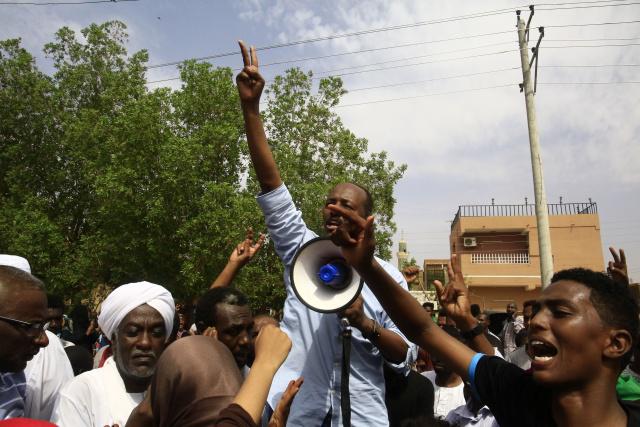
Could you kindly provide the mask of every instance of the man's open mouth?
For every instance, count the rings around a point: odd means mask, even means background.
[[[528,345],[528,353],[531,358],[534,362],[539,362],[543,363],[551,361],[558,353],[557,349],[552,345],[539,339],[531,339]]]

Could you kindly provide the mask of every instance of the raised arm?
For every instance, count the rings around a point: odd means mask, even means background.
[[[210,289],[229,286],[241,268],[245,266],[257,253],[261,248],[265,240],[265,235],[261,233],[256,241],[254,243],[254,234],[252,228],[247,229],[247,230],[245,239],[237,245],[232,252],[226,265],[221,273],[216,278],[210,287]]]
[[[412,295],[399,286],[395,281],[374,258],[375,242],[373,235],[373,216],[365,220],[356,213],[331,204],[329,208],[349,219],[345,223],[349,222],[356,225],[359,230],[358,236],[350,236],[345,227],[341,226],[332,233],[332,240],[341,246],[342,252],[347,262],[355,268],[370,288],[395,324],[409,339],[448,364],[457,373],[464,379],[468,379],[468,369],[475,352],[439,328],[428,316],[422,307]],[[457,298],[460,294],[447,288],[440,288],[440,292],[450,293]]]
[[[475,351],[489,355],[495,355],[495,350],[484,334],[484,329],[477,320],[471,313],[467,290],[457,257],[455,253],[448,264],[447,273],[449,279],[449,283],[446,287],[439,281],[434,281],[440,305],[444,308],[448,315],[454,322],[466,340],[469,347]]]
[[[242,71],[236,76],[236,81],[241,103],[250,155],[255,172],[263,193],[269,192],[282,184],[280,174],[268,144],[260,114],[260,98],[266,82],[258,71],[258,60],[255,48],[252,46],[249,51],[242,41],[239,41],[244,65]]]

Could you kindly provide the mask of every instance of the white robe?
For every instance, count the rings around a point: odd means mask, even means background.
[[[72,367],[61,342],[53,333],[45,331],[49,341],[49,345],[41,349],[27,365],[25,370],[26,386],[25,417],[50,421],[53,411],[61,389],[74,378]]]
[[[102,427],[117,424],[124,427],[131,412],[143,399],[145,393],[127,393],[124,383],[117,369],[114,359],[110,357],[101,368],[86,372],[78,376],[63,388],[54,411],[52,422],[61,427]]]

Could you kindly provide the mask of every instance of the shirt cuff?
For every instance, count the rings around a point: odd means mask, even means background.
[[[288,204],[292,202],[292,198],[287,188],[283,182],[280,186],[266,193],[262,193],[257,196],[256,199],[260,207],[265,215],[273,212],[277,210],[284,205]]]

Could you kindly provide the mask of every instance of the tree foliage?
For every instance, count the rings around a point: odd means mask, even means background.
[[[243,237],[246,226],[264,230],[264,221],[254,199],[258,187],[249,165],[242,117],[231,70],[189,60],[180,66],[182,88],[148,90],[145,79],[147,51],[126,54],[126,25],[115,21],[83,28],[81,37],[65,26],[44,49],[56,69],[51,77],[39,71],[32,55],[20,46],[20,40],[0,40],[0,252],[24,255],[53,291],[79,300],[99,285],[114,286],[130,281],[147,280],[168,286],[178,298],[190,298],[205,289],[224,265],[233,246]],[[320,232],[320,208],[331,185],[344,181],[355,181],[369,188],[374,198],[380,256],[389,258],[393,231],[393,187],[406,169],[390,161],[385,152],[367,153],[367,141],[347,130],[332,109],[345,92],[338,78],[321,79],[317,92],[313,90],[311,75],[294,68],[276,79],[269,89],[264,118],[272,147],[283,177],[310,227]],[[237,285],[247,293],[256,310],[283,306],[282,267],[270,246],[239,276]]]

